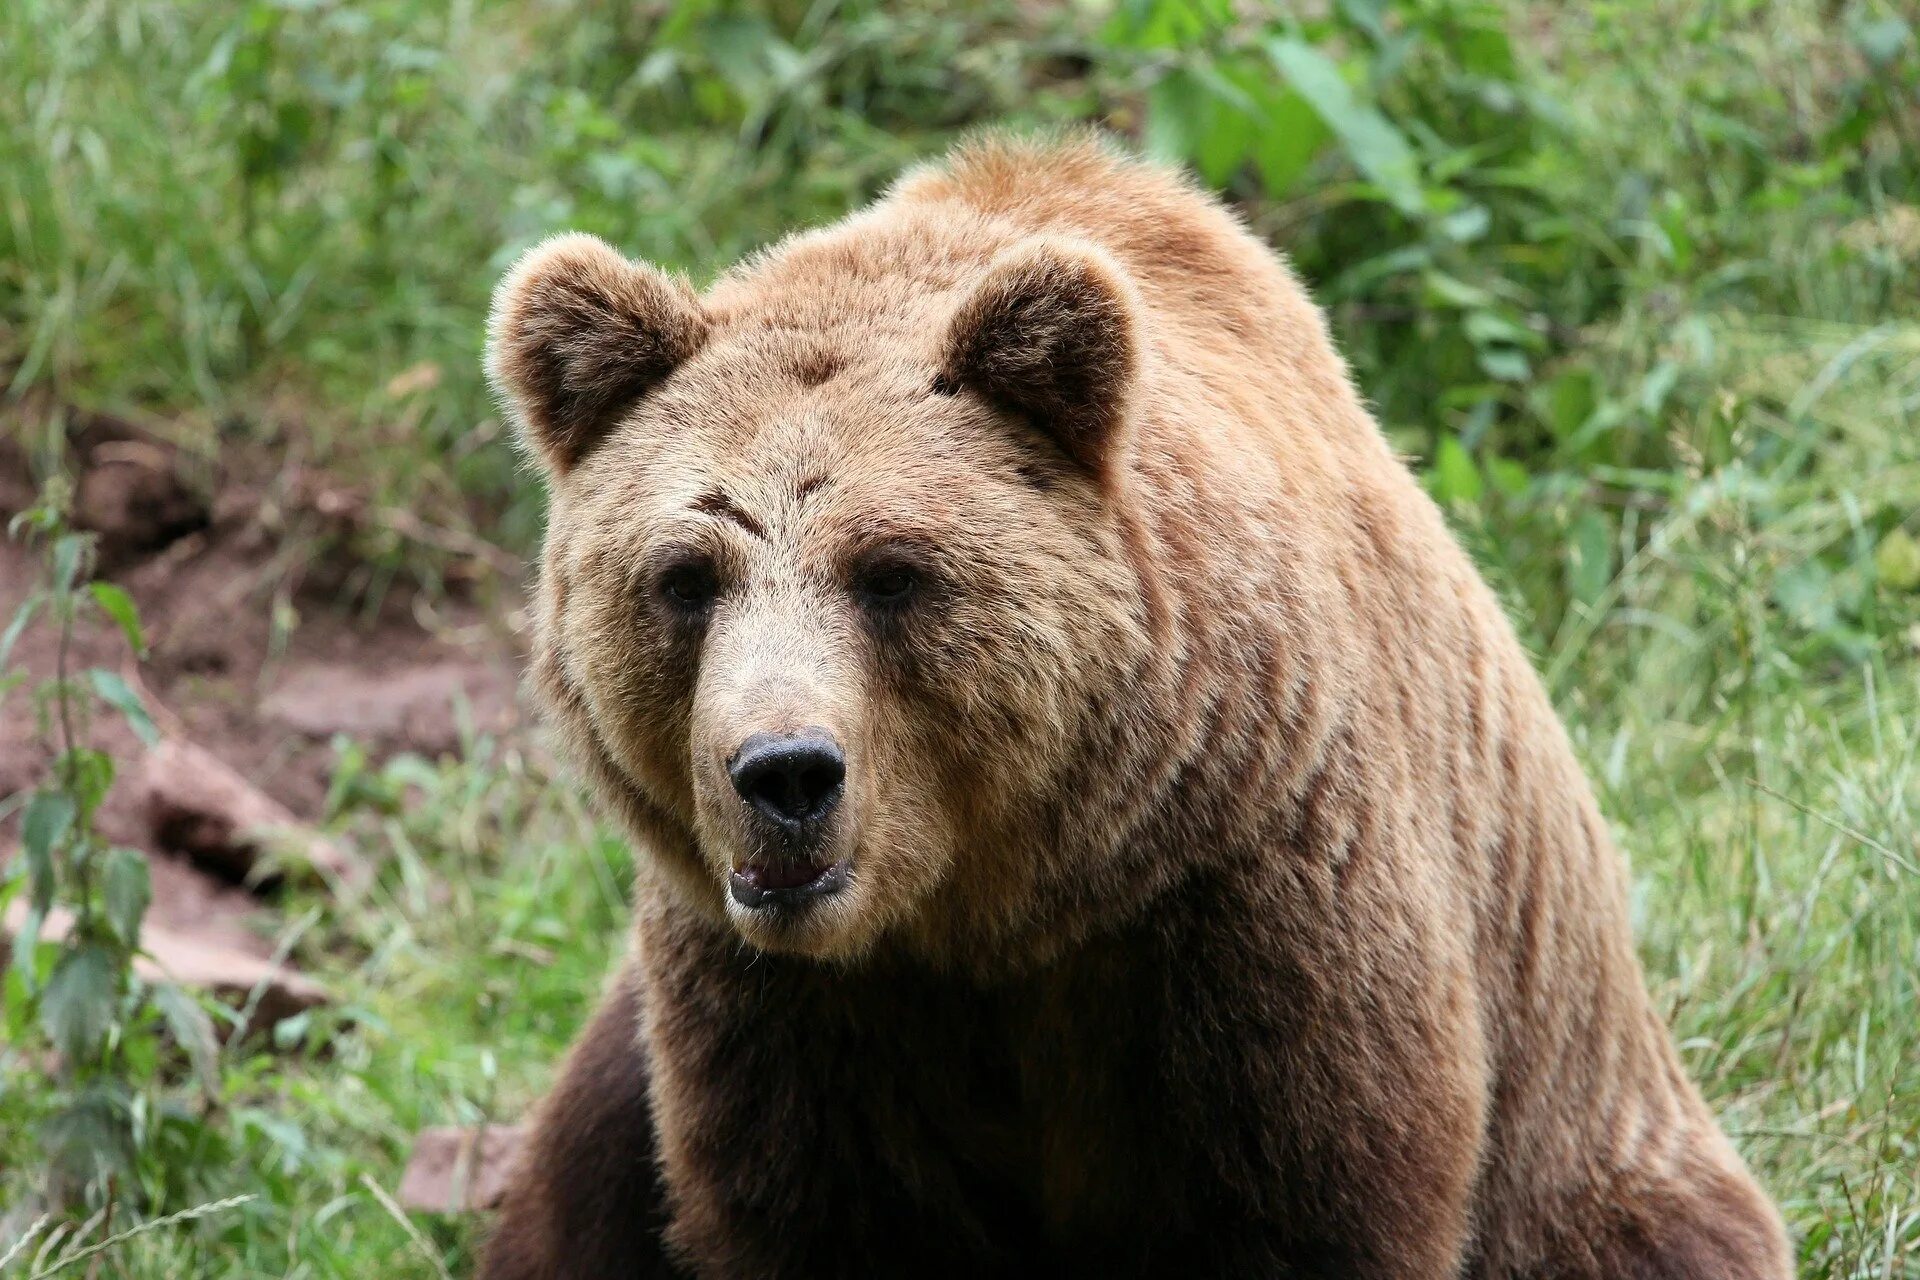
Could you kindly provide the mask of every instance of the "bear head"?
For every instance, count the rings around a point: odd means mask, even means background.
[[[1089,719],[1125,691],[1146,640],[1139,585],[1128,565],[1124,464],[1147,352],[1138,293],[1110,255],[1084,240],[924,227],[800,239],[722,279],[706,295],[585,235],[562,236],[530,251],[499,287],[489,327],[488,372],[552,494],[538,608],[535,677],[569,744],[607,800],[640,834],[668,886],[760,947],[826,958],[856,957],[890,936],[933,947],[1009,927],[1029,908],[1073,811],[1072,774],[1085,767]]]

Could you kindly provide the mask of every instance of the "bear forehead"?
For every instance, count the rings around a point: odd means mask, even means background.
[[[949,312],[960,294],[982,278],[996,256],[1023,235],[1016,226],[949,207],[937,211],[913,208],[872,212],[835,227],[802,234],[742,261],[715,281],[703,300],[717,337],[788,333],[794,336],[832,334],[851,339],[910,336],[920,348],[932,337],[926,322]]]
[[[692,511],[725,516],[729,507],[766,512],[817,493],[832,510],[866,512],[873,519],[895,510],[936,518],[1018,481],[1019,450],[982,409],[932,392],[930,370],[821,345],[802,331],[758,342],[722,342],[691,361],[581,468],[580,483],[569,486],[579,508],[594,521],[632,522],[636,515],[659,517]]]

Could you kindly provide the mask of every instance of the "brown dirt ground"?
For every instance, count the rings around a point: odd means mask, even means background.
[[[142,693],[162,733],[209,751],[305,823],[320,823],[333,761],[332,736],[346,734],[379,756],[408,750],[432,757],[458,750],[463,727],[500,736],[518,731],[517,579],[511,558],[489,547],[461,566],[464,586],[434,595],[391,588],[369,605],[366,567],[349,550],[371,521],[411,518],[370,512],[359,496],[312,471],[257,453],[209,465],[119,419],[95,415],[78,418],[69,455],[78,469],[74,520],[98,535],[98,574],[126,588],[138,605],[152,651],[147,663],[134,664],[117,629],[97,623],[79,627],[66,658],[71,671],[102,665],[120,672]],[[268,955],[275,921],[258,897],[171,848],[133,781],[145,749],[118,715],[102,712],[88,723],[82,735],[114,756],[122,775],[98,817],[105,838],[150,853],[155,893],[149,924],[256,956]],[[0,699],[0,798],[36,784],[52,754],[29,689],[58,666],[58,637],[37,618],[9,662],[29,680]],[[40,566],[35,549],[0,539],[0,628],[36,585]],[[0,520],[33,501],[34,486],[17,430],[0,435]],[[0,862],[16,838],[10,822],[0,829]]]

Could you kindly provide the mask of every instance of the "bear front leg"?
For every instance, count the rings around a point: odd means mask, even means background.
[[[641,1040],[644,1012],[633,973],[624,971],[571,1051],[552,1090],[542,1104],[485,1250],[478,1280],[662,1280],[684,1274],[671,1264],[660,1240],[665,1221],[664,1196],[657,1165],[645,1053]]]

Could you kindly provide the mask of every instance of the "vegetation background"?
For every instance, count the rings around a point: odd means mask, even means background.
[[[417,517],[349,538],[342,607],[402,583],[428,597],[457,590],[445,530],[530,554],[541,512],[482,383],[478,361],[488,289],[518,252],[549,231],[579,227],[701,280],[784,231],[837,217],[970,127],[1092,121],[1200,174],[1310,281],[1379,416],[1509,600],[1634,864],[1636,916],[1654,995],[1729,1131],[1786,1210],[1808,1278],[1920,1276],[1920,82],[1914,11],[1892,0],[1342,0],[1282,8],[1241,0],[770,0],[240,0],[8,0],[0,32],[0,417],[51,476],[75,412],[130,415],[193,456],[299,456]],[[537,1093],[622,942],[628,853],[535,758],[480,736],[447,757],[378,763],[342,744],[331,820],[381,864],[376,890],[351,904],[289,890],[299,958],[343,999],[273,1042],[222,1054],[210,1084],[164,1048],[126,1064],[119,1175],[92,1186],[60,1240],[0,1255],[0,1276],[107,1267],[122,1276],[439,1276],[469,1264],[474,1219],[404,1215],[384,1202],[419,1126],[515,1117]],[[65,1084],[44,1069],[36,990],[61,952],[43,940],[6,979],[0,1046],[0,1210],[41,1191]],[[245,1194],[251,1198],[83,1255],[115,1230]],[[28,891],[15,858],[0,897]]]

